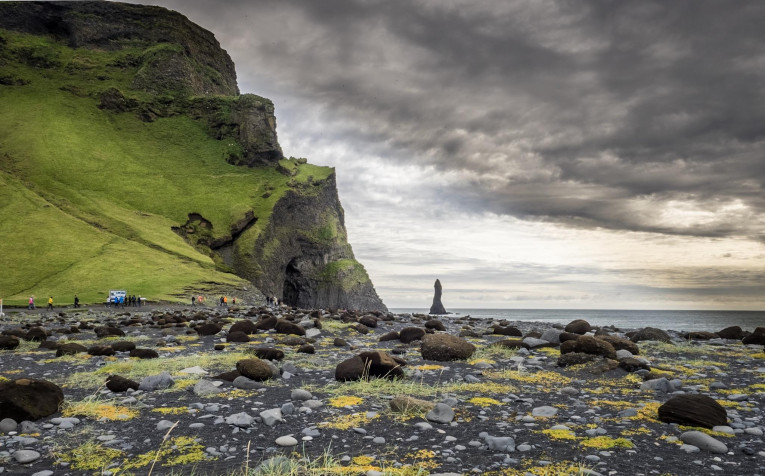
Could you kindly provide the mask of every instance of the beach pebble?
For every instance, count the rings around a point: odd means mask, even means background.
[[[172,427],[174,423],[168,420],[162,420],[157,423],[156,427],[157,431],[165,431]]]
[[[433,422],[446,424],[451,422],[454,418],[455,414],[451,407],[443,403],[438,403],[432,410],[428,411],[426,415],[426,419]]]
[[[376,444],[384,444],[386,441],[384,437],[376,437],[374,438],[373,438],[372,442]]]
[[[419,430],[430,430],[434,427],[429,423],[427,422],[419,422],[415,423],[414,427]]]
[[[31,476],[53,476],[54,474],[54,472],[50,470],[44,470],[33,473]]]
[[[15,420],[9,418],[5,418],[0,421],[0,433],[6,433],[17,430],[18,424]]]
[[[225,418],[225,423],[241,428],[248,428],[252,423],[254,419],[253,417],[244,412],[231,415]]]
[[[39,452],[31,450],[18,450],[13,453],[13,457],[17,463],[22,464],[30,463],[40,458],[42,456]]]
[[[175,382],[171,375],[167,372],[163,372],[157,375],[148,376],[142,379],[139,385],[139,390],[146,391],[152,391],[156,390],[169,388],[174,385]]]
[[[253,390],[263,388],[265,386],[261,383],[244,376],[240,376],[235,378],[232,384],[234,387],[245,390]]]
[[[535,417],[551,417],[557,415],[558,409],[554,407],[548,406],[541,406],[533,409],[531,414]]]
[[[579,390],[573,387],[565,387],[560,390],[561,394],[570,395],[577,395],[579,392]]]
[[[303,389],[293,389],[291,393],[291,399],[293,400],[302,401],[309,400],[313,398],[312,394],[308,391]]]
[[[276,439],[275,442],[278,446],[286,447],[295,446],[298,444],[298,440],[293,437],[290,435],[285,435],[287,436],[282,436]]]
[[[728,452],[727,446],[722,442],[716,439],[711,436],[699,431],[689,431],[680,435],[680,440],[689,445],[695,446],[702,450],[709,451],[713,453],[723,454]]]
[[[193,386],[193,393],[198,396],[206,396],[218,394],[224,392],[219,386],[212,382],[208,380],[200,380]]]
[[[279,422],[283,421],[281,409],[275,408],[276,409],[271,409],[260,412],[259,416],[260,416],[264,424],[270,427],[274,426]]]

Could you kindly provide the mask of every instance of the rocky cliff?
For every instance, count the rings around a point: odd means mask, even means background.
[[[213,282],[238,288],[244,294],[244,278],[266,294],[294,306],[386,310],[362,265],[356,261],[347,237],[333,169],[312,166],[303,159],[285,159],[277,139],[273,102],[252,94],[239,94],[233,62],[211,33],[178,14],[163,8],[100,2],[0,2],[0,98],[5,106],[0,113],[0,127],[7,131],[0,143],[0,179],[15,193],[11,205],[0,205],[0,216],[24,213],[71,224],[55,238],[99,249],[87,260],[72,247],[58,246],[50,234],[41,235],[50,268],[36,275],[0,278],[0,283],[20,300],[24,294],[58,292],[76,267],[90,267],[88,286],[103,288],[108,284],[95,281],[118,273],[109,260],[124,262],[124,254],[145,255],[142,268],[119,276],[120,288],[126,282],[151,292],[159,286],[173,287],[157,294],[182,297]],[[22,266],[7,256],[16,255],[21,262],[30,252],[10,230],[0,229],[0,243],[15,243],[13,253],[1,254],[0,263],[10,270]],[[33,144],[34,131],[44,131],[45,140]],[[38,229],[29,228],[26,238],[34,239]],[[38,202],[20,199],[22,194],[37,197]]]

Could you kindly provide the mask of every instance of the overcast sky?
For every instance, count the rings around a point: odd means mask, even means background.
[[[495,307],[518,308],[755,309],[765,308],[765,29],[765,3],[704,1],[445,1],[229,0],[225,1],[167,0],[151,2],[180,12],[213,33],[235,61],[241,91],[266,96],[275,101],[279,138],[285,154],[336,168],[351,244],[388,307],[429,307],[436,277],[443,283],[445,308]]]

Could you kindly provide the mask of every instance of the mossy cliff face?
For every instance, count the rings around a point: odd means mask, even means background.
[[[300,307],[341,308],[388,311],[377,294],[364,268],[354,257],[351,247],[348,243],[344,220],[344,213],[338,198],[334,172],[324,180],[310,180],[286,193],[274,207],[270,220],[251,249],[238,249],[239,256],[233,266],[258,285],[263,292],[270,296],[281,296],[285,303]],[[258,262],[258,267],[249,266]]]
[[[284,159],[277,138],[273,102],[252,94],[239,95],[233,62],[211,34],[179,14],[162,8],[103,2],[0,2],[0,159],[0,270],[0,284],[6,304],[25,304],[29,296],[57,296],[78,294],[83,303],[101,301],[109,288],[125,289],[151,299],[187,301],[189,294],[228,294],[256,302],[264,297],[255,288],[292,305],[385,310],[362,266],[355,260],[347,239],[332,168],[311,166],[303,159]]]

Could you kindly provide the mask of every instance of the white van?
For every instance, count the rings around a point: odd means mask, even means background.
[[[127,294],[126,290],[110,290],[109,293],[109,297],[106,303],[107,307],[115,303],[116,302],[116,298],[120,298],[124,303],[127,295]]]

